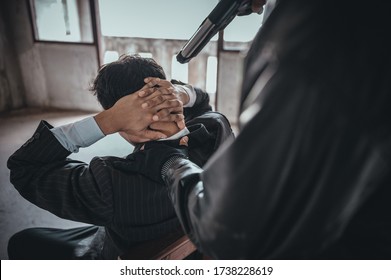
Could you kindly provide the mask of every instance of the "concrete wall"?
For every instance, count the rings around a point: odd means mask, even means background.
[[[64,109],[73,109],[93,111],[98,111],[102,109],[96,99],[88,90],[90,83],[97,73],[98,68],[97,53],[94,45],[70,44],[35,42],[33,36],[29,16],[27,1],[1,0],[1,11],[5,16],[0,21],[0,57],[0,111],[24,106],[31,107],[52,107]],[[240,79],[238,66],[241,65],[241,59],[237,52],[222,52],[219,58],[218,96],[217,109],[227,115],[231,122],[236,123],[239,95]],[[189,82],[204,89],[205,85],[197,83],[200,73],[205,76],[206,64],[194,61],[188,66],[193,70]],[[122,50],[120,44],[124,39],[116,38],[109,41],[105,41],[103,45],[109,50],[116,50],[120,53],[129,51],[129,45],[125,43]],[[158,40],[154,44],[140,39],[136,40],[127,38],[126,42],[131,41],[132,51],[141,44],[161,47]],[[166,71],[170,73],[172,53],[164,59],[159,57]],[[175,49],[180,49],[183,42],[179,42]],[[216,49],[215,44],[210,44],[209,48]],[[112,42],[116,42],[115,47],[111,46]]]
[[[238,52],[230,51],[223,51],[219,53],[218,74],[217,90],[218,90],[217,96],[216,109],[225,115],[230,121],[233,126],[238,126],[238,117],[239,111],[241,90],[242,80],[242,74],[244,55]]]
[[[97,102],[95,97],[90,93],[88,89],[94,77],[96,76],[98,68],[97,56],[94,47],[82,45],[79,46],[51,44],[41,44],[36,47],[39,49],[43,72],[46,79],[45,84],[47,95],[47,106],[59,108],[89,110],[94,111],[102,109]]]
[[[7,20],[6,17],[7,15],[4,8],[4,2],[0,2],[0,7],[0,112],[19,108],[24,106],[25,102],[24,97],[25,95],[24,88],[19,65],[11,35],[6,25]]]
[[[6,25],[12,35],[12,40],[15,47],[15,54],[19,61],[21,75],[21,79],[25,89],[24,96],[25,103],[27,107],[52,107],[64,109],[78,109],[92,111],[99,111],[101,108],[96,99],[88,90],[89,84],[96,74],[98,69],[97,55],[95,46],[89,45],[34,42],[31,25],[30,25],[27,1],[23,1],[3,0],[3,5],[8,16]]]

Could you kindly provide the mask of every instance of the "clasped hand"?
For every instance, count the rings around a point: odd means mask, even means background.
[[[144,142],[168,137],[161,132],[151,129],[150,126],[153,122],[176,122],[179,128],[184,128],[183,104],[188,102],[188,97],[187,93],[182,91],[169,81],[156,78],[145,78],[146,85],[143,88],[136,92],[123,97],[116,102],[113,107],[96,115],[95,119],[104,134],[106,135],[118,132],[128,135],[137,142]]]

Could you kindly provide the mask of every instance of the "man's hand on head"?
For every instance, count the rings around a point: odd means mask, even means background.
[[[179,100],[185,105],[189,102],[189,98],[190,99],[188,94],[181,86],[173,84],[170,81],[161,79],[159,78],[149,77],[143,80],[147,84],[142,89],[155,88],[157,87],[160,92],[164,95],[167,95],[167,98],[171,98]],[[151,100],[150,102],[146,102],[145,106],[150,107],[152,107],[156,105],[155,100]],[[140,97],[146,96],[146,92],[145,94],[141,94]],[[158,102],[157,99],[156,102]]]
[[[144,98],[149,97],[142,105],[145,108],[150,108],[154,107],[158,109],[156,113],[153,117],[153,121],[175,121],[180,129],[182,129],[185,127],[183,115],[183,105],[185,105],[189,102],[190,98],[187,92],[180,86],[173,84],[169,81],[158,78],[149,77],[144,80],[146,84],[142,89],[144,90],[139,93],[139,96]],[[151,93],[150,88],[156,89],[160,94],[159,96],[155,93]]]
[[[173,94],[166,88],[151,87],[145,86],[141,90],[123,97],[116,102],[113,107],[100,113],[95,116],[95,120],[105,135],[120,132],[123,137],[134,142],[143,142],[165,138],[168,136],[160,131],[149,128],[153,122],[176,122],[180,129],[185,128],[183,110],[183,105],[182,101],[177,99],[175,94]],[[142,105],[147,103],[149,106]]]
[[[149,125],[153,122],[153,117],[156,113],[156,108],[143,108],[142,105],[145,101],[145,99],[138,96],[139,91],[134,94],[131,94],[123,97],[116,102],[114,106],[102,112],[95,116],[95,119],[102,132],[106,135],[118,132],[132,136],[144,141],[161,139],[168,136],[160,132],[149,129]],[[153,97],[153,91],[157,90],[150,90]]]

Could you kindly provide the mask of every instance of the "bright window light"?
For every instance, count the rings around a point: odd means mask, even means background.
[[[187,83],[188,81],[188,64],[181,64],[176,60],[176,56],[173,56],[172,59],[172,71],[171,75],[172,79],[178,80],[184,83]]]
[[[119,56],[118,52],[116,51],[106,51],[104,55],[104,64],[105,64],[118,60]]]
[[[136,0],[99,0],[99,5],[102,35],[111,36],[141,38],[170,39],[181,39],[186,40],[190,38],[197,29],[201,23],[209,14],[218,2],[217,0],[165,0],[167,1],[157,0],[142,1]]]
[[[152,58],[153,57],[152,53],[144,52],[140,52],[137,54],[144,58]]]
[[[214,94],[216,91],[217,71],[217,57],[213,56],[209,56],[207,62],[207,66],[206,85],[206,91],[210,94]]]

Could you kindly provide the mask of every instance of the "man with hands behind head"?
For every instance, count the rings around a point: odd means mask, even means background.
[[[73,152],[77,152],[79,148],[91,145],[106,135],[118,132],[138,150],[149,145],[150,140],[165,140],[168,146],[177,146],[179,142],[189,147],[188,157],[199,165],[203,165],[210,156],[225,139],[233,137],[229,123],[222,115],[211,111],[207,93],[188,85],[167,81],[163,69],[152,59],[126,55],[100,69],[92,88],[104,110],[95,116],[84,119],[75,123],[54,128],[46,122],[42,121],[33,136],[17,151],[8,159],[8,166],[11,171],[10,179],[22,196],[38,206],[51,212],[60,217],[95,225],[73,229],[58,229],[38,228],[28,229],[16,234],[10,239],[8,250],[10,259],[115,259],[124,252],[141,242],[158,238],[179,228],[179,222],[161,180],[150,179],[135,171],[128,168],[129,163],[135,163],[132,153],[125,158],[111,157],[95,157],[89,164],[67,158]]]

